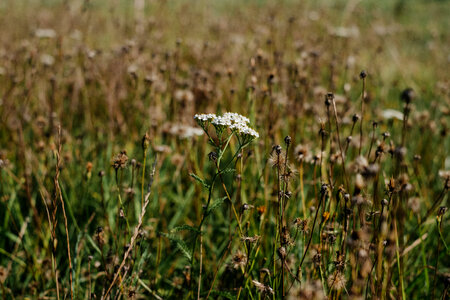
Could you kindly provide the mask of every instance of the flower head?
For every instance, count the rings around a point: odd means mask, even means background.
[[[336,290],[340,290],[346,287],[346,281],[347,283],[345,276],[342,272],[338,271],[333,272],[335,273],[330,274],[330,275],[327,280],[327,282],[330,288]]]
[[[247,261],[247,257],[245,253],[243,253],[239,250],[233,255],[232,260],[232,262],[231,262],[234,269],[237,269],[246,265]]]
[[[197,114],[193,117],[201,127],[206,131],[209,124],[212,124],[214,127],[218,136],[222,135],[227,129],[228,129],[237,136],[241,145],[245,145],[249,144],[252,140],[259,137],[259,133],[248,125],[250,123],[250,119],[237,113],[227,112],[222,115],[218,116],[214,114]]]
[[[127,164],[128,160],[128,156],[126,155],[126,151],[122,151],[114,157],[111,164],[114,169],[116,170],[125,168]]]
[[[201,127],[203,128],[204,124],[213,120],[217,117],[215,114],[195,114],[194,118]]]

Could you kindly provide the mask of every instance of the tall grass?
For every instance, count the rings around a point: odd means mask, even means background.
[[[7,1],[0,25],[0,290],[2,299],[117,299],[121,298],[192,299],[447,299],[449,283],[448,215],[446,207],[449,195],[450,177],[449,100],[447,6],[446,2],[369,2],[220,1],[146,1],[143,11],[131,1]],[[240,126],[217,117],[233,111],[245,117]],[[216,114],[205,123],[197,118],[200,113]]]

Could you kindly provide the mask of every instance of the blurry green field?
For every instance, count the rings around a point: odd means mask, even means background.
[[[450,280],[448,203],[450,182],[450,74],[450,1],[173,1],[153,0],[19,1],[5,0],[0,3],[0,292],[2,299],[356,299],[447,299]],[[249,124],[260,136],[241,149],[243,139],[249,137],[226,126],[224,133],[205,122],[210,140],[193,117],[197,114],[235,112],[249,118]]]

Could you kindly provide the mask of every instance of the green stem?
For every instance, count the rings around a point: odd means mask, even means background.
[[[144,187],[146,163],[147,149],[145,149],[144,152],[144,158],[142,168],[143,168],[142,172],[141,183],[141,207],[143,207],[144,201]]]

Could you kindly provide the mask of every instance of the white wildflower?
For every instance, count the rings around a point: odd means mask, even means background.
[[[250,120],[246,117],[236,113],[227,112],[222,116],[229,119],[236,124],[245,124],[250,123]]]
[[[216,118],[216,115],[214,114],[196,114],[194,117],[195,120],[197,120],[197,122],[201,121],[205,122],[210,121]]]
[[[45,39],[46,38],[50,39],[55,37],[56,35],[56,34],[55,30],[47,28],[40,28],[42,29],[37,29],[35,32],[35,36],[39,38]]]
[[[203,134],[203,130],[198,128],[187,126],[189,127],[185,127],[182,131],[180,135],[181,138],[190,138],[196,136],[200,136]]]
[[[387,109],[382,111],[382,117],[385,119],[394,119],[403,120],[403,113],[397,110],[391,109]]]
[[[42,54],[40,58],[41,63],[46,66],[52,66],[54,64],[55,60],[55,59],[52,55],[46,54]]]
[[[186,139],[191,138],[195,136],[201,136],[204,132],[203,130],[197,127],[193,127],[183,124],[172,124],[170,128],[169,129],[169,133],[173,135],[178,136],[183,139]]]
[[[222,116],[218,116],[212,120],[211,123],[214,125],[219,126],[223,126],[227,127],[232,125],[232,122],[230,118]]]

